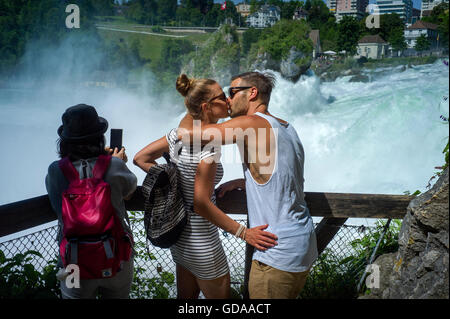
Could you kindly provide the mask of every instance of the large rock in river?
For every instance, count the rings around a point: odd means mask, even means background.
[[[310,54],[306,54],[298,50],[294,47],[292,47],[289,52],[288,56],[281,60],[280,67],[280,71],[282,76],[292,81],[297,81],[300,76],[305,73],[311,67],[312,58]]]

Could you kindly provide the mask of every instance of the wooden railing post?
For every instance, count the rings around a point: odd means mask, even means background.
[[[315,229],[317,241],[317,247],[319,256],[327,246],[338,232],[342,225],[344,225],[348,218],[323,218],[319,224],[317,225]]]

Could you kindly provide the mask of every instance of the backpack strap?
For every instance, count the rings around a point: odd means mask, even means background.
[[[69,158],[70,157],[65,157],[59,161],[58,164],[63,173],[63,174],[69,182],[69,183],[73,181],[79,180],[79,176],[78,172],[73,165]]]
[[[111,156],[109,155],[100,155],[96,161],[92,174],[93,174],[93,178],[102,179],[106,172],[110,164],[111,158]]]

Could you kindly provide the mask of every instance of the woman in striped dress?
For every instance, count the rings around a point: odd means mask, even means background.
[[[176,244],[170,248],[176,266],[178,298],[184,299],[191,298],[198,298],[200,290],[208,298],[230,298],[230,276],[227,260],[219,236],[217,226],[245,240],[252,245],[266,234],[261,226],[250,229],[246,229],[215,206],[214,188],[221,181],[223,174],[223,170],[220,160],[220,145],[213,148],[207,145],[203,148],[185,145],[178,139],[180,129],[186,128],[191,130],[194,120],[200,120],[202,125],[216,123],[219,119],[228,117],[228,105],[226,97],[220,85],[212,79],[190,79],[184,74],[177,78],[176,88],[185,98],[185,104],[188,111],[178,127],[173,129],[165,136],[148,145],[135,155],[133,162],[147,173],[151,166],[157,164],[155,160],[161,157],[164,152],[169,152],[172,160],[176,163],[179,170],[182,189],[186,204],[193,208],[189,216],[189,220]]]

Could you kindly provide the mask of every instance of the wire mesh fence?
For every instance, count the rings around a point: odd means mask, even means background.
[[[300,298],[356,298],[356,286],[365,269],[368,258],[361,258],[361,254],[355,247],[354,243],[376,231],[375,227],[343,225],[313,266],[304,289]],[[131,212],[131,223],[134,236],[136,253],[134,261],[135,269],[135,274],[130,297],[134,299],[143,298],[176,298],[176,283],[175,279],[176,267],[169,250],[147,245],[145,238],[145,233],[141,212]],[[58,226],[54,224],[47,228],[6,241],[0,243],[0,249],[4,254],[6,258],[32,250],[38,252],[43,258],[35,257],[31,262],[37,271],[42,271],[48,264],[55,263],[58,257],[58,249],[57,240]],[[245,269],[245,242],[219,229],[220,235],[230,269],[232,297],[241,299],[243,289]],[[236,219],[239,223],[246,224],[246,219]]]

